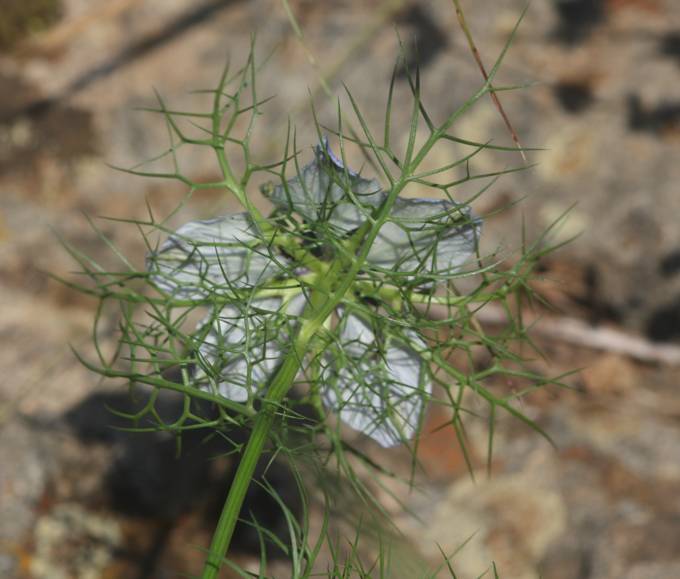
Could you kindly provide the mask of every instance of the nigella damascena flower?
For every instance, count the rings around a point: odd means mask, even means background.
[[[216,304],[196,332],[197,352],[195,384],[234,401],[246,402],[261,395],[282,357],[287,353],[315,283],[301,284],[297,276],[310,274],[274,243],[265,240],[246,212],[205,221],[190,222],[176,231],[146,261],[153,283],[161,290],[179,300],[196,300]],[[409,439],[417,429],[424,404],[431,392],[429,369],[421,354],[427,346],[415,330],[405,330],[382,315],[379,322],[349,294],[333,314],[323,341],[324,352],[315,356],[321,400],[345,423],[387,447]],[[432,285],[458,272],[475,251],[481,222],[471,216],[470,208],[450,201],[398,198],[368,253],[364,268],[366,274],[396,284],[404,281]],[[295,215],[300,224],[294,232],[281,231],[281,235],[302,236],[301,248],[312,238],[316,244],[315,259],[324,260],[374,214],[388,196],[376,181],[367,179],[346,168],[325,143],[315,149],[315,159],[294,178],[268,191],[268,196],[279,212]],[[317,251],[326,244],[330,251]]]

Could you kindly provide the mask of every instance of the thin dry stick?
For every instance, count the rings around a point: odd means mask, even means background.
[[[459,0],[452,0],[455,8],[459,24],[465,35],[470,49],[477,64],[481,72],[485,82],[489,82],[489,78],[479,52],[473,39],[469,26],[468,26],[461,6]],[[491,83],[489,83],[489,94],[492,100],[500,114],[510,134],[513,141],[517,147],[525,164],[529,163],[528,162],[518,137]],[[475,330],[484,335],[483,328],[478,319],[480,312],[470,316],[471,322]]]
[[[485,82],[489,82],[489,78],[479,52],[473,40],[471,32],[468,26],[459,0],[452,0],[455,8],[459,24],[466,37],[468,45],[479,68],[483,76]],[[492,100],[499,112],[507,128],[525,163],[528,163],[527,159],[518,137],[496,93],[493,88],[492,84],[489,84],[489,94]]]
[[[614,328],[597,326],[592,326],[580,319],[569,317],[542,317],[524,313],[524,317],[531,333],[551,339],[555,339],[579,346],[620,354],[644,362],[665,364],[671,366],[680,366],[680,346],[666,343],[661,344],[652,342],[640,336],[636,336]],[[505,325],[508,321],[506,312],[502,308],[489,304],[475,314],[478,320],[484,325]]]

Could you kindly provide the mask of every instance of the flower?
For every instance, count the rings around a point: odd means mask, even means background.
[[[239,213],[205,221],[190,222],[179,229],[146,259],[151,279],[159,289],[177,299],[219,302],[220,295],[225,305],[215,305],[196,331],[198,365],[193,377],[198,386],[218,393],[231,400],[242,402],[261,394],[289,345],[308,299],[300,284],[271,284],[281,278],[295,278],[301,271],[291,256],[264,241],[248,213]],[[338,306],[328,327],[331,339],[325,341],[324,351],[318,356],[320,397],[327,408],[338,414],[342,422],[374,439],[384,448],[412,438],[418,427],[424,402],[432,392],[428,366],[422,355],[427,346],[417,332],[400,328],[398,324],[380,323],[349,297]],[[417,283],[434,284],[458,272],[475,251],[482,222],[472,217],[469,207],[444,200],[397,198],[367,255],[364,268],[368,275],[386,277],[396,284],[401,279],[417,279]],[[364,178],[344,166],[325,141],[315,149],[315,160],[301,169],[296,177],[270,190],[268,195],[277,210],[296,217],[306,237],[331,250],[314,253],[322,258],[333,255],[332,248],[355,232],[388,197],[377,181]],[[248,296],[242,303],[234,298],[239,291]]]
[[[445,200],[397,198],[388,221],[383,225],[367,256],[367,265],[369,269],[415,274],[422,278],[435,279],[449,276],[457,271],[475,251],[482,221],[472,218],[469,206]],[[383,204],[388,194],[381,189],[378,181],[366,179],[346,168],[334,154],[324,138],[323,146],[315,148],[315,160],[301,170],[298,176],[274,189],[269,195],[274,204],[285,211],[292,211],[304,218],[309,225],[323,236],[325,229],[334,229],[343,234],[350,234],[370,218],[372,211]]]

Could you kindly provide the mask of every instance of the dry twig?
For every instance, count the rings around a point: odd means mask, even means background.
[[[555,339],[583,347],[615,353],[648,363],[658,363],[670,366],[680,366],[680,346],[667,343],[655,343],[641,337],[611,327],[593,326],[582,320],[570,317],[542,317],[524,312],[523,317],[530,332],[536,335],[550,339]],[[500,308],[489,304],[476,313],[477,319],[484,325],[505,325],[508,320],[505,312]]]
[[[452,0],[455,8],[459,24],[465,35],[468,45],[481,72],[485,82],[489,82],[489,77],[473,38],[470,29],[467,24],[461,5],[459,0]],[[489,94],[492,100],[503,120],[506,127],[510,133],[512,139],[519,151],[525,163],[528,163],[527,159],[516,132],[513,127],[492,85],[490,83],[489,88]]]

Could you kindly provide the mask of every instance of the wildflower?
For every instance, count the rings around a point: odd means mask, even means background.
[[[294,335],[314,281],[300,284],[300,277],[311,273],[275,244],[265,241],[247,212],[205,221],[190,222],[176,231],[148,259],[147,266],[156,287],[177,299],[212,302],[212,310],[196,332],[198,364],[193,378],[198,386],[212,390],[233,401],[246,402],[261,394]],[[317,357],[319,394],[325,406],[339,415],[340,420],[387,448],[412,437],[417,430],[424,401],[431,395],[429,368],[421,355],[427,346],[415,330],[403,330],[398,324],[377,323],[353,294],[347,295],[328,323],[323,353]],[[397,198],[367,255],[363,270],[368,278],[391,284],[433,285],[457,273],[475,251],[481,223],[472,217],[468,207],[444,200]],[[280,234],[293,236],[320,261],[331,261],[349,237],[381,208],[387,197],[376,180],[366,179],[343,165],[325,143],[315,149],[315,160],[301,169],[296,177],[266,192],[278,212],[288,216],[295,230]]]

